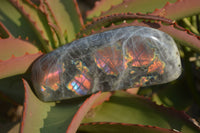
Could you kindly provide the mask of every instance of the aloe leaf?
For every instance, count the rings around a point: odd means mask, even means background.
[[[38,7],[33,5],[33,4],[26,3],[22,0],[16,0],[18,1],[12,0],[10,0],[10,1],[17,10],[18,8],[18,10],[27,21],[31,27],[32,31],[37,35],[37,37],[40,41],[44,49],[48,52],[51,50],[54,43],[53,36],[50,28],[48,24],[48,21],[45,14],[39,11]]]
[[[57,16],[55,17],[54,17],[60,29],[63,30],[61,35],[57,37],[59,38],[60,37],[64,37],[64,39],[68,39],[68,41],[73,41],[71,40],[75,39],[75,35],[79,30],[81,26],[81,22],[80,22],[82,19],[80,15],[78,15],[77,10],[78,10],[78,6],[74,4],[72,0],[68,1],[55,1],[45,2],[49,4],[49,9],[53,12],[46,12],[29,1],[23,1],[21,0],[17,1],[11,0],[9,1],[13,4],[11,5],[8,1],[2,0],[1,0],[2,2],[1,3],[5,6],[1,6],[0,11],[0,16],[1,14],[0,20],[8,29],[15,37],[22,36],[22,39],[24,39],[28,36],[29,37],[31,41],[37,41],[35,42],[39,45],[38,47],[42,50],[47,52],[52,50],[52,47],[55,48],[58,41],[56,37],[57,32],[55,33],[56,28],[51,25],[55,25],[50,22],[50,16]],[[40,7],[42,7],[45,5],[42,1]],[[65,44],[67,42],[63,41],[61,45]],[[19,30],[16,29],[20,29],[20,32],[14,32]],[[16,28],[18,27],[16,26],[20,26],[20,28]],[[42,44],[42,46],[40,45],[38,44]],[[23,29],[25,28],[26,30]],[[14,31],[12,30],[15,29]],[[62,38],[60,39],[63,40]]]
[[[105,122],[99,122],[95,123],[90,123],[82,124],[79,128],[78,132],[77,133],[109,133],[113,132],[116,133],[128,133],[132,132],[137,133],[178,133],[178,131],[175,131],[167,129],[157,127],[149,126],[140,125],[132,124],[123,123]]]
[[[75,39],[75,34],[80,30],[82,22],[82,19],[78,11],[78,7],[76,2],[72,0],[66,0],[68,1],[63,0],[59,1],[55,0],[45,0],[44,3],[46,6],[46,10],[48,10],[48,12],[51,12],[51,20],[52,18],[55,23],[55,26],[57,26],[57,28],[61,30],[61,37],[64,37],[65,41],[66,41],[70,42]],[[65,43],[67,42],[63,42]],[[67,39],[69,40],[66,40]]]
[[[160,22],[159,23],[155,23],[141,22],[143,23],[139,22],[136,21],[132,23],[135,25],[145,26],[149,27],[156,28],[165,32],[172,36],[178,43],[179,44],[189,47],[195,51],[198,52],[200,52],[200,39],[199,39],[200,37],[194,34],[190,31],[183,28],[179,26],[175,23],[170,25],[165,25]]]
[[[71,133],[76,132],[81,121],[84,116],[93,104],[95,100],[99,97],[101,93],[98,93],[91,96],[89,98],[85,97],[75,99],[71,99],[59,102],[50,102],[46,103],[39,100],[32,91],[28,84],[25,80],[23,80],[25,89],[25,97],[24,108],[23,119],[21,125],[21,132],[40,133],[46,132],[51,133],[57,132],[58,133],[69,132]]]
[[[13,36],[7,28],[0,22],[0,34],[1,32],[0,36],[2,39],[9,38],[13,37]]]
[[[21,75],[19,74],[24,74],[28,69],[32,63],[35,59],[42,55],[42,53],[41,52],[34,54],[30,54],[26,53],[25,55],[19,57],[15,57],[13,56],[9,59],[4,61],[0,61],[0,92],[4,94],[1,95],[6,95],[6,98],[10,100],[8,101],[15,101],[19,104],[22,104],[24,99],[24,89],[21,78],[25,75]]]
[[[123,2],[123,0],[108,0],[110,1],[104,0],[99,0],[101,1],[96,1],[95,4],[94,8],[88,11],[86,15],[88,19],[93,19],[91,18],[100,16],[101,12],[109,10],[111,7],[112,6],[117,5]]]
[[[38,49],[33,45],[27,41],[25,41],[18,39],[13,38],[10,38],[6,39],[0,39],[0,60],[6,60],[10,59],[12,55],[16,56],[17,57],[22,56],[26,53],[29,52],[27,53],[33,54],[38,52]]]
[[[112,92],[105,92],[101,93],[101,97],[100,95],[97,99],[96,98],[92,106],[92,108],[94,108],[100,105],[106,101],[110,101],[109,100],[112,95]]]
[[[109,8],[106,6],[107,7],[106,10],[100,6],[106,3],[106,2],[102,0],[100,3],[95,6],[93,10],[91,10],[88,14],[88,19],[90,19],[93,17],[111,15],[109,14],[117,13],[130,12],[134,13],[138,12],[145,13],[150,13],[168,18],[177,20],[182,18],[200,13],[200,7],[198,6],[200,3],[198,0],[182,0],[184,1],[178,0],[150,0],[152,1],[146,0],[123,0],[125,1],[119,4]],[[115,4],[115,2],[113,2],[113,6]],[[102,12],[101,14],[99,13]]]
[[[80,107],[79,109],[74,116],[69,126],[68,127],[67,131],[65,132],[74,133],[77,131],[77,130],[82,120],[93,104],[100,96],[101,98],[101,92],[97,93],[92,95],[84,101],[84,102]]]
[[[147,125],[157,126],[158,127],[170,129],[175,129],[182,132],[198,133],[200,130],[200,128],[195,125],[190,119],[187,115],[180,111],[176,111],[173,109],[168,108],[161,106],[159,106],[149,100],[142,97],[137,96],[126,93],[126,92],[119,91],[114,95],[112,96],[108,102],[104,102],[101,106],[98,106],[95,110],[97,111],[93,111],[93,117],[87,117],[82,121],[83,123],[94,122],[103,122],[108,121],[110,122],[129,123]]]
[[[2,24],[6,27],[15,38],[18,38],[19,36],[23,39],[25,40],[27,36],[28,38],[29,36],[30,41],[36,41],[39,45],[40,43],[40,42],[37,38],[36,34],[30,30],[31,28],[30,24],[26,19],[26,18],[22,16],[19,12],[9,1],[10,0],[0,0],[1,4],[0,9],[0,20]]]
[[[166,3],[166,4],[163,8],[155,10],[152,14],[166,17],[167,18],[175,19],[176,20],[186,17],[198,14],[200,13],[200,9],[199,4],[200,6],[200,1],[196,0],[178,0],[174,3]]]
[[[23,117],[21,125],[21,132],[27,133],[25,132],[34,133],[38,133],[40,132],[40,128],[42,128],[44,123],[43,119],[47,117],[47,114],[50,110],[53,105],[54,107],[56,103],[54,102],[44,103],[39,100],[34,94],[30,88],[28,84],[25,80],[23,80],[25,89],[25,99],[24,106]]]
[[[161,17],[143,14],[122,13],[121,14],[117,14],[104,17],[98,19],[93,21],[85,26],[86,27],[82,29],[79,35],[84,35],[86,32],[86,35],[90,34],[94,34],[100,32],[106,31],[107,30],[111,30],[117,28],[128,26],[143,26],[157,29],[167,33],[173,37],[179,44],[190,47],[191,48],[195,51],[200,52],[200,36],[195,35],[195,34],[188,30],[180,26],[176,23],[169,19],[168,19]],[[141,22],[140,22],[136,20],[145,20]],[[121,22],[123,19],[124,23]],[[101,30],[100,27],[100,26],[102,26]],[[125,21],[129,21],[128,23]],[[116,25],[113,23],[117,23]],[[131,21],[132,19],[132,23]]]
[[[12,57],[8,60],[4,61],[0,61],[0,79],[3,78],[11,76],[25,73],[28,69],[35,59],[42,55],[42,54],[43,53],[39,52],[35,54],[30,54],[26,53],[24,56],[16,57]]]
[[[146,0],[123,0],[125,1],[117,5],[113,6],[109,9],[106,11],[101,7],[97,7],[102,5],[100,4],[96,5],[95,9],[96,8],[103,9],[100,11],[104,11],[103,13],[99,15],[100,10],[98,10],[98,12],[95,10],[88,15],[88,18],[97,17],[96,15],[100,16],[104,16],[109,15],[115,13],[121,13],[128,12],[137,13],[135,12],[148,13],[152,12],[157,8],[162,8],[168,1],[170,2],[174,2],[177,0],[150,0],[152,1]],[[103,0],[102,3],[104,2]]]
[[[105,94],[105,92],[102,96],[101,93],[96,93],[98,94],[94,94],[88,98],[82,98],[72,99],[66,100],[60,103],[57,103],[55,107],[54,106],[48,114],[48,116],[44,121],[44,128],[40,130],[42,131],[40,132],[47,132],[45,131],[52,132],[64,132],[75,133],[79,126],[82,120],[88,111],[94,103],[100,99],[101,99],[100,101],[106,97]],[[62,123],[58,123],[57,121],[62,121]],[[58,130],[58,127],[62,127],[60,128]]]
[[[104,93],[98,92],[100,93],[94,94],[84,101],[84,102],[74,116],[67,130],[67,132],[71,133],[76,132],[76,131],[78,128],[82,120],[91,107],[93,108],[99,105],[105,101],[106,100],[108,100],[111,95],[111,93],[109,92]]]

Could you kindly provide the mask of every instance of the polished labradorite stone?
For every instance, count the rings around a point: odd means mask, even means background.
[[[176,45],[173,39],[167,34],[161,31],[154,29],[145,27],[133,26],[116,29],[100,33],[79,39],[63,46],[50,53],[47,54],[41,57],[33,64],[32,71],[32,82],[38,98],[44,101],[54,101],[82,96],[94,93],[100,91],[111,91],[135,87],[146,86],[165,83],[169,82],[178,78],[181,73],[181,65],[179,53]]]

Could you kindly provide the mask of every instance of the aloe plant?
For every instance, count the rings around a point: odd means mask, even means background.
[[[54,0],[0,0],[0,93],[0,99],[4,105],[15,106],[19,106],[23,105],[23,112],[21,121],[9,128],[1,127],[0,132],[31,132],[35,133],[42,132],[59,132],[77,133],[94,132],[154,132],[159,133],[172,132],[198,133],[200,130],[198,123],[200,116],[193,108],[200,108],[200,94],[198,90],[199,74],[199,69],[200,38],[199,34],[200,28],[200,0],[138,0],[101,0],[97,2],[91,10],[87,11],[85,20],[83,20],[78,3],[74,0],[62,0],[58,1]],[[32,65],[40,56],[49,52],[61,46],[83,37],[102,32],[128,26],[141,26],[153,28],[163,31],[172,36],[178,45],[183,64],[183,73],[181,77],[175,81],[167,84],[150,87],[140,88],[132,88],[122,91],[98,93],[89,96],[54,102],[43,102],[34,94],[30,77],[31,73],[30,70]],[[2,114],[1,125],[4,125]]]

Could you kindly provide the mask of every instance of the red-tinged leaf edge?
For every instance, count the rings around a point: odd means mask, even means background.
[[[94,109],[98,106],[99,106],[105,102],[110,100],[110,97],[115,93],[113,92],[103,92],[100,97],[97,98],[94,102],[90,109],[87,113],[84,118],[88,118],[94,115],[94,111],[97,109]]]
[[[200,1],[196,0],[177,0],[176,2],[172,3],[166,1],[166,3],[162,3],[165,5],[161,5],[164,7],[154,7],[155,10],[146,10],[145,12],[153,12],[152,14],[166,17],[167,18],[174,19],[178,20],[179,19],[193,15],[200,13],[200,9],[199,4],[200,6]],[[133,5],[138,5],[138,4],[137,0],[125,0],[120,4],[116,5],[112,7],[106,11],[101,13],[99,16],[104,16],[109,15],[113,13],[128,12],[134,12],[134,8],[133,10],[130,5],[130,8],[129,5],[133,4],[131,3],[136,3]],[[148,4],[148,2],[146,2],[142,4]],[[136,9],[136,12],[138,12],[138,9]],[[144,11],[142,9],[140,10],[144,12]],[[141,4],[140,1],[139,3]],[[124,10],[122,9],[125,8]],[[159,8],[161,9],[156,9]],[[150,4],[149,6],[151,6]]]
[[[81,26],[82,28],[83,22],[82,17],[79,10],[77,3],[75,0],[61,1],[54,1],[54,2],[50,0],[43,0],[39,6],[41,11],[45,11],[44,12],[46,15],[48,20],[50,20],[49,23],[50,27],[55,31],[58,39],[60,43],[59,46],[66,44],[67,42],[71,42],[74,38],[75,40],[75,34],[80,31]],[[60,5],[61,3],[63,6],[63,7]],[[65,24],[68,23],[67,25]],[[59,13],[60,12],[62,13]]]
[[[27,110],[26,104],[27,100],[27,87],[26,87],[28,83],[23,79],[22,80],[24,85],[25,93],[25,98],[24,103],[23,112],[22,117],[23,115],[20,127],[20,133],[23,133],[23,129],[24,125],[25,117]]]
[[[176,19],[176,20],[179,19],[200,13],[200,1],[198,0],[178,0],[174,3],[167,2],[164,6],[163,8],[159,9],[155,9],[155,11],[151,14],[156,15],[163,16],[167,18]]]
[[[98,16],[104,16],[109,15],[115,13],[132,12],[132,13],[139,12],[146,13],[150,13],[154,11],[154,9],[163,7],[167,1],[168,0],[154,0],[150,2],[147,0],[141,0],[143,1],[137,0],[122,0],[124,1],[119,4],[112,6],[107,10],[106,11],[102,11],[100,15]],[[177,0],[170,0],[170,2],[174,2]]]
[[[4,26],[2,22],[0,22],[0,38],[13,38],[13,36],[8,29]]]
[[[35,21],[31,16],[30,12],[27,12],[24,7],[22,3],[21,5],[19,0],[9,0],[9,1],[21,14],[21,16],[22,14],[24,18],[25,17],[31,26],[31,27],[37,36],[45,51],[45,52],[49,52],[53,50],[50,44],[50,40],[49,39],[51,39],[51,36],[48,36],[48,34],[46,34],[49,38],[46,37],[45,34],[45,31],[40,28],[38,22]],[[50,28],[49,26],[45,26],[48,27],[45,29],[49,31],[50,34],[51,32]],[[40,10],[37,10],[40,15],[41,15],[39,11]],[[47,19],[45,18],[44,18],[45,20]],[[47,23],[46,23],[47,25],[49,24]],[[33,9],[35,9],[34,7]],[[32,7],[32,4],[31,5]]]
[[[68,133],[76,133],[77,130],[82,120],[93,104],[96,99],[101,96],[101,92],[99,92],[97,93],[92,95],[84,101],[84,102],[80,107],[79,109],[74,116],[69,126],[68,127],[67,131],[65,132]]]
[[[110,97],[112,96],[113,92],[103,92],[100,97],[97,98],[94,102],[91,108],[94,108],[102,104],[103,102],[108,101],[109,101]]]
[[[111,97],[109,101],[104,103],[99,109],[97,108],[95,115],[90,117],[91,118],[85,118],[82,123],[95,122],[106,122],[104,121],[111,122],[116,122],[133,123],[137,122],[137,124],[148,125],[158,126],[164,128],[172,129],[176,128],[176,129],[186,131],[190,129],[195,130],[193,131],[198,132],[200,128],[199,129],[199,125],[196,125],[192,120],[186,113],[182,111],[178,111],[173,108],[168,108],[161,105],[157,105],[156,103],[151,101],[151,100],[146,98],[142,96],[134,95],[128,93],[124,91],[116,91],[114,95]],[[157,113],[154,115],[158,116],[162,116],[163,114],[163,117],[156,117],[160,119],[161,120],[156,121],[155,119],[151,122],[143,121],[143,120],[138,123],[138,116],[137,116],[135,120],[131,118],[138,114],[137,114],[138,109],[142,109],[145,110],[143,112],[139,113],[139,114],[143,114],[146,112],[145,116],[149,114],[151,118],[153,112]],[[120,108],[123,104],[132,106],[132,104],[136,106],[136,108],[133,106],[133,111],[136,109],[136,113],[131,114],[131,112],[129,111],[124,110],[124,112],[123,117],[129,119],[128,121],[123,119],[121,121],[121,111],[123,112],[123,108],[120,112],[117,108]],[[113,102],[113,106],[115,110],[116,109],[116,112],[110,110],[108,105],[112,104]],[[163,124],[165,125],[159,124],[163,122],[161,121],[169,123],[167,125]],[[101,114],[101,111],[105,112],[105,114]],[[150,108],[149,113],[146,109]],[[110,116],[109,115],[109,114],[114,114]],[[130,115],[125,113],[130,113]],[[182,127],[179,125],[183,125]],[[170,125],[173,124],[174,126]]]
[[[43,4],[40,4],[39,9],[39,10],[45,14],[48,22],[48,24],[54,32],[52,32],[53,37],[54,41],[54,47],[58,47],[59,44],[58,44],[58,41],[59,41],[60,44],[61,42],[61,44],[65,42],[64,37],[63,35],[62,37],[62,33],[61,28],[58,23],[55,17],[55,15],[51,9],[47,1],[43,1],[43,3],[41,2]],[[57,35],[57,39],[59,40],[57,40],[56,41],[56,37]]]
[[[24,85],[25,93],[24,107],[23,112],[21,124],[20,129],[20,133],[23,133],[29,131],[31,128],[31,131],[29,132],[34,133],[40,131],[40,127],[41,129],[43,126],[44,121],[43,121],[47,116],[47,114],[51,107],[54,107],[56,103],[55,102],[51,102],[45,103],[39,100],[35,95],[31,89],[28,83],[25,79],[22,79]],[[40,112],[38,114],[38,110],[42,112]],[[33,123],[34,121],[34,125]],[[39,108],[36,108],[37,107]]]
[[[109,2],[106,0],[99,0],[101,1],[96,1],[94,4],[94,5],[93,9],[90,10],[86,12],[87,19],[88,17],[89,19],[93,17],[93,16],[97,16],[95,15],[93,14],[97,14],[98,12],[99,15],[103,13],[103,11],[104,11],[108,10],[116,5],[117,5],[123,2],[123,0],[116,0]],[[106,5],[106,7],[103,7],[103,10],[102,7],[103,6]]]
[[[175,133],[181,133],[181,132],[174,129],[167,129],[154,126],[148,125],[135,124],[125,123],[109,122],[93,122],[89,123],[85,123],[81,124],[79,130],[82,130],[80,129],[85,127],[85,129],[90,127],[91,126],[95,126],[93,127],[98,129],[97,130],[102,126],[110,126],[111,129],[113,125],[114,126],[121,126],[130,127],[134,127],[132,128],[137,127],[146,128],[147,130],[149,129],[153,129],[157,132],[158,132],[162,133],[160,132]],[[100,126],[99,127],[99,128],[96,127]]]
[[[138,92],[140,88],[139,87],[137,88],[131,88],[124,90],[130,94],[136,95]]]
[[[157,29],[167,33],[173,37],[173,38],[179,42],[181,42],[180,44],[187,46],[198,52],[200,52],[200,36],[198,36],[190,31],[178,25],[175,21],[162,17],[145,14],[135,13],[137,14],[129,13],[122,13],[120,14],[115,14],[97,19],[87,24],[86,25],[81,31],[78,35],[80,38],[80,36],[85,34],[86,36],[91,34],[95,34],[101,32],[118,28],[129,26],[143,26]],[[126,20],[134,20],[131,22],[127,23]],[[122,23],[118,24],[115,25],[116,22],[120,22]],[[144,21],[139,22],[138,19]],[[100,26],[103,26],[101,29]],[[92,31],[92,29],[94,30],[96,31]],[[123,21],[123,22],[120,21],[124,20]]]
[[[82,26],[84,25],[83,18],[80,11],[77,1],[78,0],[73,0],[73,1],[75,5],[75,7],[79,17],[80,23]]]
[[[19,74],[22,74],[26,72],[35,59],[36,59],[43,54],[41,53],[43,52],[39,52],[35,54],[30,54],[26,53],[24,56],[17,57],[13,56],[8,60],[4,61],[0,61],[0,79],[3,78]]]
[[[18,39],[16,38],[10,37],[6,39],[0,39],[0,59],[3,60],[8,60],[12,55],[17,57],[22,56],[27,53],[32,54],[34,54],[40,51],[33,45],[29,42],[25,40]]]
[[[92,18],[94,19],[90,22],[86,23],[77,35],[77,37],[81,37],[84,34],[88,35],[89,32],[90,34],[92,30],[96,30],[100,28],[101,26],[102,30],[104,27],[112,27],[116,22],[120,22],[122,23],[128,20],[143,20],[150,21],[148,20],[156,21],[160,21],[166,24],[171,24],[175,22],[174,20],[169,19],[162,17],[148,14],[136,13],[116,13],[118,14],[114,14],[101,17],[97,18]]]

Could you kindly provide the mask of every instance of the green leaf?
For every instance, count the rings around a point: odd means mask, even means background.
[[[55,42],[55,40],[53,38],[53,33],[48,23],[47,16],[46,14],[39,10],[39,8],[35,5],[29,1],[17,0],[19,1],[10,1],[18,10],[21,14],[27,21],[31,27],[30,27],[33,32],[37,35],[37,37],[40,41],[44,49],[48,52],[53,49],[52,48],[52,47]]]
[[[45,120],[44,118],[44,126],[41,130],[40,129],[41,133],[46,132],[51,133],[61,133],[66,132],[75,133],[79,126],[83,118],[92,105],[94,101],[99,95],[98,93],[94,95],[93,95],[87,99],[86,98],[86,97],[83,98],[71,99],[63,101],[59,102],[61,103],[56,103],[56,106],[51,108],[50,112],[48,112],[48,116]]]
[[[92,117],[88,117],[83,120],[83,123],[94,122],[103,122],[107,121],[110,122],[129,123],[147,125],[157,126],[158,127],[170,129],[175,129],[179,131],[190,133],[198,133],[200,130],[196,125],[191,122],[189,117],[182,112],[172,109],[161,106],[159,106],[149,100],[139,96],[131,95],[127,93],[120,91],[119,91],[109,99],[111,100],[109,101],[104,103],[100,106],[94,109],[93,113]]]
[[[0,37],[3,39],[8,38],[11,37],[9,38],[13,37],[13,36],[4,25],[0,22],[0,34],[1,32]]]
[[[10,0],[0,0],[1,5],[0,8],[0,20],[4,25],[11,33],[13,36],[17,38],[17,37],[21,36],[21,38],[25,40],[27,36],[28,38],[29,36],[30,41],[36,41],[39,45],[40,43],[40,42],[37,37],[35,33],[31,30],[30,31],[31,27],[29,22],[27,22],[26,18],[23,17],[19,12],[9,1]]]
[[[113,133],[111,132],[116,133],[148,133],[178,133],[177,131],[173,131],[173,130],[166,129],[150,126],[138,125],[134,124],[120,123],[110,123],[103,122],[99,123],[90,123],[82,124],[79,128],[78,132],[76,133]]]
[[[78,14],[77,9],[78,8],[76,4],[75,2],[74,4],[74,0],[54,0],[47,0],[43,3],[47,6],[46,8],[48,9],[45,9],[50,11],[48,12],[52,12],[52,19],[54,19],[56,27],[61,30],[61,36],[59,37],[63,37],[69,39],[66,41],[70,42],[75,39],[76,32],[77,33],[78,33],[81,27],[81,23],[82,19],[80,15]],[[65,41],[64,43],[66,43]]]
[[[28,84],[25,80],[23,80],[25,88],[25,99],[24,106],[23,119],[21,125],[21,131],[25,132],[36,133],[41,133],[45,132],[52,133],[61,133],[66,132],[66,131],[71,133],[76,132],[80,123],[82,119],[93,104],[95,100],[99,97],[101,93],[98,93],[91,96],[89,98],[85,97],[70,99],[59,102],[43,102],[38,99],[32,91]]]
[[[198,6],[200,3],[198,0],[186,0],[182,1],[170,0],[150,0],[152,1],[146,0],[124,0],[124,2],[118,2],[121,4],[116,5],[115,1],[112,1],[107,5],[104,4],[108,3],[103,0],[97,4],[96,5],[91,11],[90,10],[87,17],[90,19],[93,17],[111,15],[109,14],[118,13],[123,13],[127,12],[138,13],[136,12],[145,13],[151,13],[155,15],[162,16],[168,18],[177,20],[179,19],[200,13],[200,7]],[[116,6],[111,7],[110,5],[114,5]],[[103,10],[104,12],[100,14]]]
[[[50,111],[52,106],[55,106],[56,103],[54,102],[45,103],[40,101],[35,95],[32,91],[28,84],[25,80],[23,80],[25,89],[25,99],[24,106],[23,117],[21,125],[21,132],[27,133],[25,132],[34,133],[38,133],[40,132],[40,128],[42,128],[44,124],[44,122],[43,120],[47,117],[47,113]]]
[[[10,59],[12,55],[16,56],[17,57],[22,56],[26,53],[33,54],[38,52],[38,49],[33,45],[27,41],[25,41],[18,39],[13,38],[10,38],[6,39],[0,39],[0,60],[6,60]]]
[[[102,5],[100,4],[96,5],[95,9],[96,8],[102,9],[97,11],[92,14],[89,15],[88,18],[97,17],[96,14],[101,11],[105,11],[105,12],[100,15],[103,16],[109,15],[115,13],[123,13],[127,12],[138,13],[136,12],[144,13],[148,13],[153,12],[156,8],[160,8],[164,7],[164,5],[168,2],[174,2],[177,0],[127,0],[125,1],[120,4],[114,6],[108,10],[106,12],[105,10],[103,7],[97,7]],[[113,2],[113,6],[115,3],[116,2]]]
[[[199,14],[200,13],[200,9],[199,4],[200,6],[200,1],[198,0],[186,0],[180,1],[182,0],[178,0],[174,3],[166,3],[166,5],[162,8],[154,11],[153,14],[156,15],[157,15],[173,19],[178,20],[183,18],[186,17]]]
[[[93,34],[110,30],[123,27],[130,26],[141,26],[153,28],[160,30],[167,33],[171,36],[172,36],[175,41],[179,44],[189,47],[193,50],[197,52],[200,52],[200,36],[195,35],[195,34],[188,30],[180,26],[176,23],[175,24],[172,20],[168,19],[162,17],[143,14],[134,14],[130,13],[126,14],[122,13],[121,14],[117,14],[99,18],[99,19],[93,21],[85,26],[85,28],[81,30],[80,34],[77,35],[80,36],[85,34],[86,35]],[[131,21],[127,23],[126,21]],[[104,27],[102,28],[100,30],[100,27]],[[116,25],[114,24],[115,22],[116,24]]]
[[[25,75],[20,75],[23,74],[28,70],[28,69],[32,63],[35,59],[42,55],[42,53],[41,52],[34,54],[30,54],[26,53],[24,56],[16,57],[12,57],[11,59],[4,61],[0,61],[0,91],[8,101],[11,101],[15,103],[22,104],[24,99],[24,89],[21,78]],[[23,53],[23,48],[21,52]]]
[[[92,95],[84,101],[84,102],[74,116],[66,132],[73,133],[75,133],[77,130],[82,120],[91,107],[96,105],[96,104],[101,102],[107,99],[110,95],[109,91],[108,93],[104,93],[100,94],[102,93],[100,92],[97,93]]]
[[[95,5],[93,9],[88,11],[87,14],[87,18],[89,19],[93,19],[91,18],[96,17],[100,16],[101,12],[109,10],[111,7],[112,6],[117,5],[123,2],[123,0],[99,0],[101,1],[96,1]]]
[[[35,54],[28,54],[28,53],[23,56],[17,57],[12,57],[11,59],[4,61],[0,61],[0,79],[3,78],[11,76],[25,73],[28,69],[35,59],[36,59],[43,54],[40,52],[39,52]]]
[[[24,39],[29,36],[30,41],[35,41],[40,49],[47,52],[52,50],[52,47],[55,48],[59,45],[62,45],[66,43],[68,38],[69,42],[75,39],[75,35],[79,30],[81,26],[81,22],[82,20],[81,15],[78,14],[78,7],[73,0],[63,1],[65,0],[59,1],[40,1],[40,7],[38,7],[29,1],[21,1],[23,0],[13,1],[1,0],[0,15],[0,20],[11,33],[15,37],[21,36],[23,40]],[[58,31],[61,30],[61,32]]]

